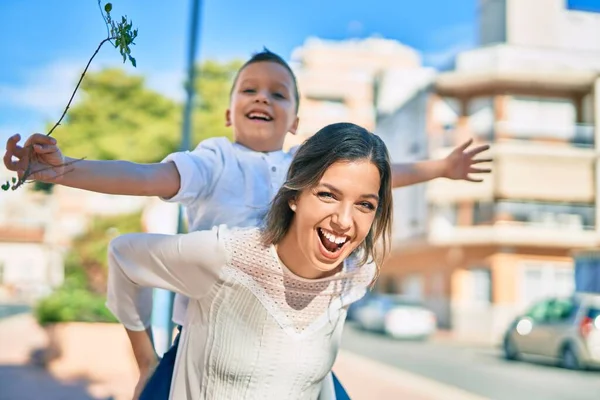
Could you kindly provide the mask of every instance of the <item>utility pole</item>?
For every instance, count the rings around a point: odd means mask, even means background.
[[[194,104],[196,73],[196,57],[198,48],[200,24],[201,0],[191,0],[191,18],[188,39],[187,74],[185,85],[186,98],[184,106],[181,142],[179,150],[184,151],[190,150],[191,144],[192,116],[192,112]],[[172,309],[174,294],[168,291],[161,289],[154,289],[152,324],[155,340],[155,346],[159,354],[171,347],[173,330],[174,328],[172,321]],[[185,214],[182,206],[179,205],[177,225],[177,233],[184,233],[186,229]]]

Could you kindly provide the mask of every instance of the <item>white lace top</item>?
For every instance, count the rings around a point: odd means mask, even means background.
[[[152,287],[159,287],[182,294],[191,298],[179,346],[171,390],[170,399],[335,399],[334,394],[325,379],[333,366],[348,305],[363,296],[376,270],[372,263],[357,268],[347,261],[341,272],[328,278],[309,280],[294,275],[279,259],[273,246],[262,246],[257,228],[229,230],[222,226],[209,231],[201,231],[182,235],[130,234],[121,236],[111,242],[109,253],[109,274],[107,306],[129,330],[144,330],[150,325]]]

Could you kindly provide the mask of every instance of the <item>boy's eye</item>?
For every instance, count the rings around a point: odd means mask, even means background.
[[[256,91],[253,89],[245,89],[241,92],[246,93],[253,93]]]
[[[279,93],[275,92],[277,93],[272,94],[276,97],[284,99],[286,97],[281,93]]]

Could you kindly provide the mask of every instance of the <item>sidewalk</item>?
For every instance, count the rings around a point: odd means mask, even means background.
[[[341,350],[333,369],[339,379],[345,387],[352,400],[393,400],[397,399],[402,400],[489,400],[458,388],[448,385],[374,361],[370,359]]]
[[[56,380],[42,368],[28,364],[30,353],[46,344],[47,340],[45,333],[29,314],[23,314],[0,320],[0,400],[37,400],[41,399],[58,400],[93,400],[94,398],[90,396],[84,383],[64,383]]]
[[[35,349],[44,346],[47,340],[43,331],[30,315],[25,314],[0,320],[0,389],[0,400],[86,400],[103,399],[91,395],[89,386],[84,382],[67,383],[58,381],[42,368],[28,365],[29,355]],[[341,351],[333,369],[353,400],[487,400],[456,388],[413,374],[397,369],[345,351]]]

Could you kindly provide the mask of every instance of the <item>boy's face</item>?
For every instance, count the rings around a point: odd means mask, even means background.
[[[240,72],[231,97],[230,108],[226,113],[226,126],[233,126],[235,141],[255,151],[265,152],[281,150],[287,132],[295,133],[298,123],[298,118],[296,112],[296,101],[294,95],[294,82],[289,72],[283,66],[273,62],[257,62],[247,66]]]

